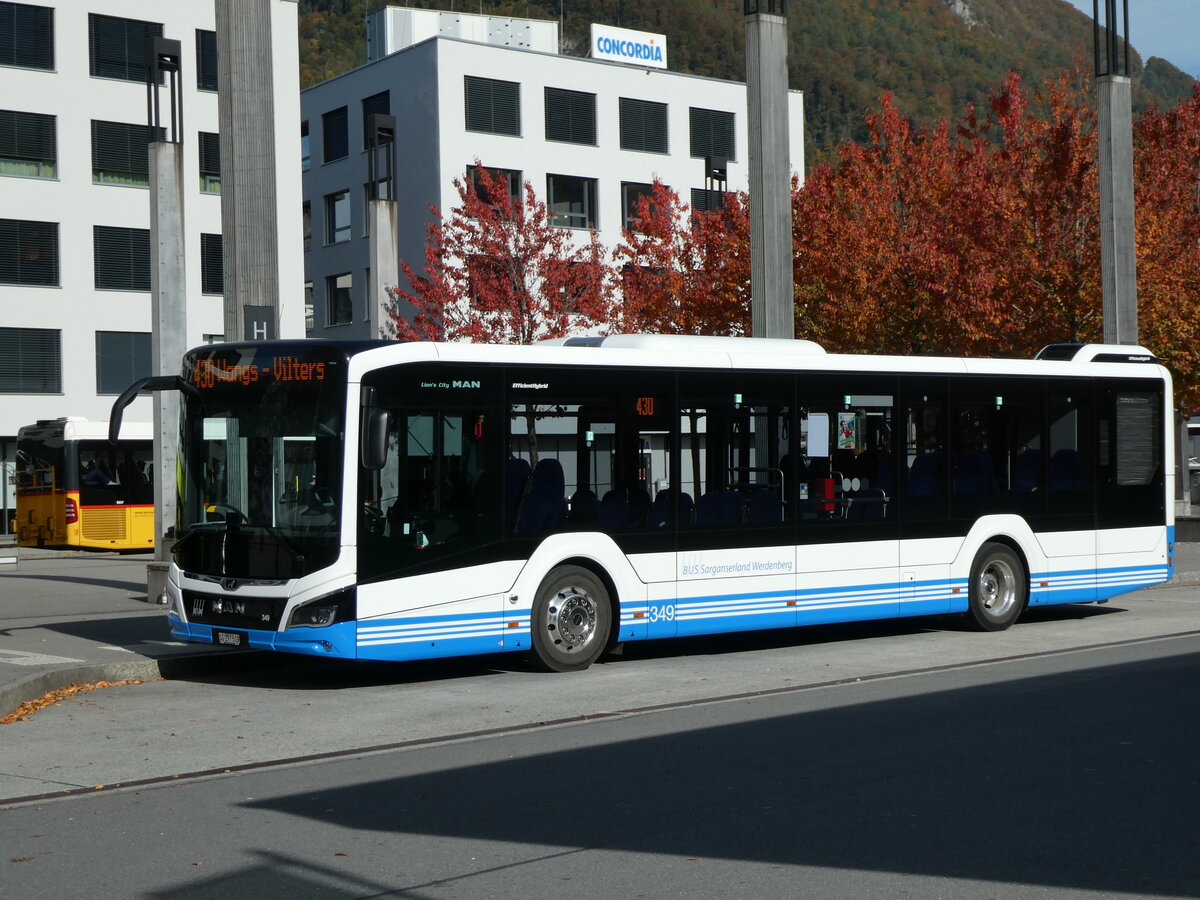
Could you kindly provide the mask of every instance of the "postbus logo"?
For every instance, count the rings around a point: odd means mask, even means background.
[[[613,61],[646,67],[667,68],[666,39],[664,35],[637,31],[596,24],[591,24],[591,58]]]

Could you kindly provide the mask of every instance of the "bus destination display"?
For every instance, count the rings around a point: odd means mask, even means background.
[[[197,361],[194,377],[195,386],[200,389],[211,389],[217,387],[247,386],[262,381],[295,382],[315,382],[324,381],[326,377],[326,362],[309,362],[293,356],[271,357],[270,366],[258,363],[238,364],[222,360],[201,359]]]

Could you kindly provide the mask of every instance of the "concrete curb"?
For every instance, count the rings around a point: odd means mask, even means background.
[[[40,698],[47,693],[73,685],[94,683],[101,681],[152,680],[200,676],[215,673],[239,672],[268,665],[275,655],[266,651],[248,650],[244,651],[205,652],[158,659],[144,659],[133,661],[69,666],[33,674],[0,688],[0,716],[5,716],[13,712],[23,703]]]

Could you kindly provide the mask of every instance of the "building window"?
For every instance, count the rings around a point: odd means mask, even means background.
[[[202,293],[219,295],[223,294],[223,242],[221,234],[211,234],[201,233],[201,279]]]
[[[147,38],[163,36],[163,26],[158,23],[89,14],[89,27],[90,74],[94,76],[127,80],[145,84],[148,74],[148,63],[146,46]]]
[[[621,149],[665,154],[669,152],[668,141],[668,104],[628,98],[619,98],[619,128]]]
[[[145,187],[149,185],[149,160],[148,145],[151,139],[151,130],[149,126],[91,120],[93,181],[97,183],[139,186]],[[165,140],[165,130],[158,128],[157,140]]]
[[[26,220],[0,219],[0,284],[57,286],[59,281],[58,223]]]
[[[639,218],[639,203],[643,197],[653,197],[653,184],[623,182],[621,186],[622,210],[624,227],[631,230],[635,230],[635,225]]]
[[[201,192],[221,194],[221,165],[219,133],[199,132],[199,175]]]
[[[97,394],[117,396],[137,380],[153,374],[151,336],[150,332],[117,332],[97,331],[96,336],[96,360]]]
[[[520,136],[520,108],[519,83],[469,76],[465,76],[466,130],[514,136]]]
[[[591,145],[596,145],[596,94],[546,87],[545,92],[545,140]]]
[[[305,313],[305,331],[311,333],[315,328],[315,313],[313,293],[313,281],[307,281],[304,287]]]
[[[101,226],[94,226],[94,285],[96,289],[136,291],[149,291],[151,287],[150,254],[150,233],[148,229]]]
[[[308,120],[304,120],[301,124],[302,171],[309,171],[311,167],[311,145]]]
[[[202,336],[202,340],[204,344],[209,345],[224,342],[224,334],[218,334],[204,333]]]
[[[350,202],[348,189],[325,196],[326,244],[332,244],[351,240]]]
[[[0,175],[11,175],[40,178],[54,178],[56,174],[56,117],[52,115],[5,110],[0,110]]]
[[[393,200],[392,191],[392,184],[390,180],[386,178],[380,178],[375,183],[373,188],[370,182],[364,183],[364,209],[368,209],[368,205],[371,200]],[[364,223],[364,233],[369,233],[369,223]]]
[[[507,190],[510,202],[515,205],[521,201],[522,177],[521,171],[488,167],[483,167],[486,171],[490,178],[500,182]],[[467,180],[472,186],[479,199],[486,203],[494,204],[494,199],[489,195],[479,174],[479,167],[471,165],[466,169]]]
[[[597,183],[595,179],[552,174],[547,176],[548,194],[548,205],[552,218],[551,223],[557,226],[594,229],[598,227],[596,198],[597,192]]]
[[[322,115],[323,141],[323,162],[328,163],[348,156],[348,131],[347,108],[343,107]]]
[[[61,332],[57,329],[11,328],[0,327],[0,393],[56,394],[62,392]]]
[[[692,188],[690,194],[692,212],[716,212],[724,208],[724,191]]]
[[[736,159],[734,113],[700,108],[690,108],[690,155],[694,158],[719,157],[728,161]]]
[[[305,252],[311,250],[312,242],[312,216],[311,203],[305,200],[302,205],[302,214],[303,248]]]
[[[370,146],[371,141],[370,116],[375,114],[390,115],[390,91],[383,91],[362,100],[363,136],[363,145],[364,149]]]
[[[53,70],[55,66],[53,8],[8,2],[0,2],[0,65],[36,69]]]
[[[351,292],[352,284],[352,273],[345,273],[326,278],[327,307],[327,325],[331,326],[349,324],[353,321]]]
[[[204,91],[218,91],[217,45],[215,31],[196,30],[196,51],[197,89]]]

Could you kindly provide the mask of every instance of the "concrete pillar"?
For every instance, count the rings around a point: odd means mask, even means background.
[[[399,270],[397,244],[397,203],[392,200],[370,200],[368,204],[370,256],[370,266],[366,297],[370,328],[369,338],[390,337],[391,330],[384,331],[391,319],[385,311],[390,299],[386,289],[399,285]]]
[[[186,348],[186,289],[182,144],[163,141],[149,144],[151,224],[152,363],[154,375],[178,375]],[[176,465],[179,431],[179,395],[173,392],[154,392],[154,454],[155,559],[148,568],[147,599],[156,603],[165,588],[176,519]]]
[[[787,83],[787,16],[758,10],[746,16],[746,45],[748,112],[752,320],[752,337],[794,338],[794,298]],[[767,4],[771,9],[784,7]]]
[[[1099,142],[1101,251],[1104,342],[1114,344],[1138,344],[1132,131],[1131,82],[1129,77],[1117,75],[1097,76]]]
[[[278,314],[280,286],[278,199],[275,165],[276,151],[274,70],[272,40],[272,8],[275,0],[216,0],[216,27],[218,58],[224,288],[224,324],[226,341],[275,338],[280,334]]]

